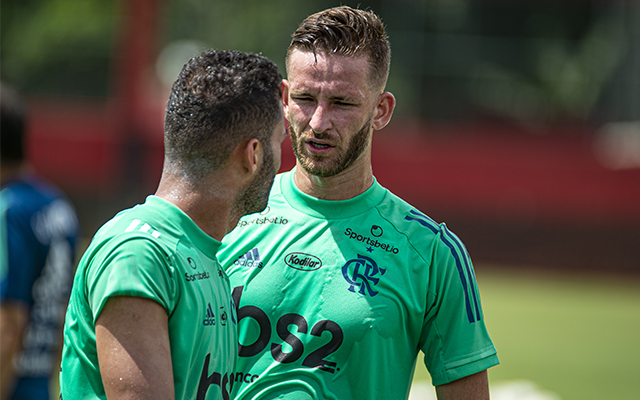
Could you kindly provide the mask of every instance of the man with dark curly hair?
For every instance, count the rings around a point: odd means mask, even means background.
[[[97,232],[79,264],[65,321],[63,357],[60,378],[62,399],[229,399],[237,355],[236,318],[227,276],[215,256],[223,236],[235,227],[241,216],[263,210],[275,175],[280,165],[280,145],[286,134],[281,101],[282,79],[275,64],[261,56],[232,51],[208,51],[188,62],[175,82],[167,105],[165,123],[165,158],[161,179],[155,195],[147,197],[146,202],[119,213]]]

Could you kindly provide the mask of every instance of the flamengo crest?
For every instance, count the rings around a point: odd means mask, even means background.
[[[357,258],[347,261],[345,265],[342,268],[342,273],[344,278],[350,285],[348,290],[352,292],[356,292],[356,287],[359,288],[358,293],[364,295],[368,295],[372,297],[379,293],[372,288],[379,282],[380,278],[386,271],[386,269],[379,268],[374,260],[368,257],[358,254]]]

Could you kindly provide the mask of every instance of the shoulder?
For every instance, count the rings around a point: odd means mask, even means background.
[[[80,261],[78,267],[78,272],[88,288],[94,288],[108,285],[119,290],[124,287],[138,287],[139,283],[149,279],[159,282],[167,281],[174,273],[173,266],[177,251],[177,243],[179,239],[156,228],[156,222],[131,209],[122,211],[100,228],[92,240]],[[101,292],[89,289],[90,293],[95,293]]]
[[[52,236],[63,236],[74,237],[79,234],[78,221],[75,209],[66,196],[55,185],[35,177],[16,181],[4,187],[0,193],[0,210],[10,225],[20,226],[24,225],[34,230],[39,239],[43,243],[48,243]]]
[[[16,213],[31,213],[36,212],[51,200],[41,188],[25,180],[18,180],[10,183],[2,187],[0,194],[0,203],[3,211],[9,214]]]
[[[6,193],[11,193],[11,196],[18,197],[22,200],[35,201],[46,203],[58,199],[68,199],[60,188],[53,183],[37,175],[31,175],[17,179],[2,187],[3,196]]]
[[[424,253],[426,249],[433,249],[443,246],[448,249],[453,249],[466,252],[465,246],[462,242],[447,226],[444,222],[437,222],[428,215],[419,209],[393,193],[387,190],[387,194],[383,200],[376,208],[381,218],[386,220],[396,229],[398,233],[406,237],[407,241],[419,252]]]
[[[385,188],[386,194],[383,199],[375,208],[381,218],[386,220],[395,227],[400,232],[404,233],[409,237],[415,237],[437,235],[442,231],[442,225],[438,223],[419,209]]]
[[[107,248],[113,249],[124,246],[131,250],[137,247],[141,249],[158,249],[169,255],[176,251],[177,243],[182,239],[183,233],[171,222],[170,218],[152,205],[145,203],[119,212],[99,229],[93,238],[90,248],[98,249]]]

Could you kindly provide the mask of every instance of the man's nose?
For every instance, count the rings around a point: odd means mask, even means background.
[[[314,132],[318,133],[328,131],[331,127],[331,122],[328,108],[326,104],[319,103],[315,109],[310,119],[309,126]]]

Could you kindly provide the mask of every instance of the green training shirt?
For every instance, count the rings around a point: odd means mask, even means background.
[[[167,312],[176,399],[228,399],[237,357],[237,333],[235,310],[230,293],[228,278],[215,257],[220,243],[206,234],[185,214],[175,206],[155,196],[149,196],[145,203],[119,213],[98,231],[81,260],[76,273],[64,328],[64,344],[60,380],[61,392],[63,400],[82,399],[106,399],[99,369],[96,347],[95,321],[110,296],[139,296],[157,301]]]
[[[225,237],[218,256],[230,277],[233,299],[238,308],[239,358],[233,392],[240,399],[407,399],[418,353],[422,351],[434,385],[440,385],[484,370],[499,363],[496,351],[484,324],[479,294],[472,263],[462,242],[442,224],[438,224],[375,182],[365,193],[345,201],[325,201],[308,196],[296,189],[292,171],[277,176],[265,212],[244,217],[233,231]]]

